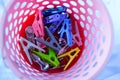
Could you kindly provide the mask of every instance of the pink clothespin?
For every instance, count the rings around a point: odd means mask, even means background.
[[[68,46],[69,45],[66,45],[60,49],[57,55],[61,55],[62,54],[67,50]]]
[[[32,25],[33,28],[35,33],[36,37],[43,38],[44,38],[45,33],[44,35],[44,29],[42,21],[42,12],[40,10],[39,13],[36,13],[34,21]]]
[[[33,29],[35,33],[36,37],[43,39],[44,39],[45,34],[44,31],[44,26],[42,20],[43,15],[42,17],[42,11],[38,10],[40,11],[37,13],[36,13],[34,21],[32,25]],[[39,46],[43,48],[44,47],[46,46],[40,43],[37,43]]]
[[[57,55],[61,55],[62,54],[67,50],[68,46],[67,41],[66,43],[65,39],[61,38],[59,39],[59,43],[62,47],[63,46],[59,51]]]
[[[74,35],[73,33],[73,38],[75,42],[75,44],[76,42],[78,46],[81,46],[83,44],[82,41],[78,27],[78,25],[76,21],[75,22],[75,31],[76,31]]]

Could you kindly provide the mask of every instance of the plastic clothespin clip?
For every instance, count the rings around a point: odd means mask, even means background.
[[[67,14],[60,14],[60,18],[59,21],[57,21],[51,24],[49,28],[49,30],[53,33],[56,31],[64,20],[66,17],[67,19]]]
[[[31,54],[31,57],[35,63],[36,61],[40,66],[42,71],[45,71],[49,69],[49,64],[42,61],[37,55],[33,54]]]
[[[70,64],[78,54],[80,51],[81,50],[77,47],[73,49],[68,52],[65,53],[60,55],[59,57],[58,55],[58,59],[68,56],[70,59],[67,64],[64,68],[64,70],[66,70]]]
[[[39,14],[38,12],[35,16],[35,19],[32,25],[33,28],[35,33],[36,37],[39,37],[43,39],[44,35],[45,35],[44,30],[42,19],[42,13],[39,9]],[[39,21],[38,19],[39,17]]]
[[[59,45],[60,43],[61,47],[65,47],[63,46],[67,45],[67,43],[65,39],[61,38],[59,40]]]
[[[38,37],[44,40],[45,33],[44,32],[44,28],[42,20],[42,13],[39,9],[39,11],[40,12],[35,15],[35,19],[32,25],[33,29],[35,33],[36,37]],[[44,45],[39,43],[38,45],[43,48],[46,46]],[[39,21],[38,19],[39,17]]]
[[[69,19],[64,19],[63,25],[62,26],[59,32],[57,33],[60,34],[60,38],[62,38],[66,37],[68,46],[72,46],[73,44],[72,35],[72,31],[71,20]],[[64,36],[64,34],[65,34],[65,35]]]
[[[61,48],[61,47],[53,35],[47,27],[45,25],[45,29],[47,33],[47,34],[51,40],[50,41],[50,42],[42,40],[42,39],[36,37],[35,40],[46,45],[47,46],[57,51],[58,52]]]
[[[55,14],[45,17],[44,22],[44,24],[47,24],[55,22],[59,20],[60,20],[60,14]]]
[[[69,45],[66,45],[60,49],[57,55],[61,55],[62,54],[67,50],[68,46]]]
[[[59,7],[58,7],[46,10],[43,10],[42,13],[44,16],[49,16],[50,15],[59,13],[59,14],[63,12],[66,13],[67,7],[63,6]]]
[[[78,46],[81,46],[82,44],[81,36],[80,35],[77,22],[75,20],[75,34],[73,34],[73,38],[75,42],[75,44],[76,42]]]
[[[34,36],[35,38],[34,33],[32,26],[27,26],[25,30],[26,36],[28,40],[34,43],[35,43]]]
[[[32,51],[35,55],[39,56],[42,60],[50,64],[51,66],[58,67],[60,64],[56,56],[56,55],[55,51],[50,48],[48,48],[48,54],[45,54],[41,52],[38,52],[34,50]]]
[[[59,41],[59,43],[62,47],[59,51],[57,55],[60,55],[66,51],[68,47],[66,40],[62,38],[60,38]]]
[[[20,42],[24,51],[25,51],[25,55],[26,54],[28,59],[31,64],[32,64],[32,62],[29,51],[30,48],[33,47],[39,50],[40,51],[46,52],[45,51],[45,50],[37,46],[31,42],[22,37],[20,37]],[[24,44],[25,41],[26,44]]]

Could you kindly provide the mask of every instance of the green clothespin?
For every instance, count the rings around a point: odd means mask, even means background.
[[[55,51],[52,50],[54,49],[48,48],[49,52],[48,50],[49,53],[47,54],[41,53],[43,52],[38,52],[34,50],[32,50],[32,52],[46,62],[55,67],[58,67],[60,65],[60,61],[59,63],[57,56],[56,58],[56,54]]]

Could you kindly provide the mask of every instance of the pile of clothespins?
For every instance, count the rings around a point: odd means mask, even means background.
[[[80,51],[79,46],[83,45],[82,44],[80,35],[77,22],[75,22],[75,30],[73,30],[77,33],[73,34],[72,31],[72,27],[71,22],[72,22],[70,17],[68,13],[66,12],[67,10],[68,9],[64,6],[60,6],[62,7],[51,8],[53,9],[41,10],[43,11],[39,10],[35,15],[35,18],[33,23],[31,26],[27,26],[25,30],[26,36],[25,38],[21,37],[20,38],[20,42],[23,49],[26,54],[28,59],[31,64],[33,64],[33,61],[39,64],[41,68],[41,70],[46,71],[50,69],[51,67],[56,68],[57,68],[60,66],[62,59],[63,58],[67,56],[68,57],[69,57],[68,63],[65,65],[63,70],[66,70],[70,64],[79,53]],[[67,48],[71,47],[75,42],[78,46],[68,51],[67,52]]]

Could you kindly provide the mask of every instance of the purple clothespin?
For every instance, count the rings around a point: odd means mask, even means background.
[[[53,33],[56,31],[64,20],[66,17],[67,19],[67,14],[60,14],[60,18],[59,21],[57,21],[51,24],[49,28],[49,30]]]
[[[66,38],[67,40],[67,42],[68,46],[72,46],[73,44],[72,35],[72,31],[71,20],[69,19],[64,19],[63,25],[62,26],[59,32],[57,33],[60,34],[60,38]]]
[[[75,44],[76,42],[78,46],[81,46],[82,44],[81,36],[80,35],[77,22],[75,20],[75,34],[73,34],[73,38],[75,42]]]
[[[53,14],[55,15],[51,15],[47,17],[45,17],[44,22],[44,24],[47,24],[55,22],[61,19],[59,18],[61,17],[60,14]]]

